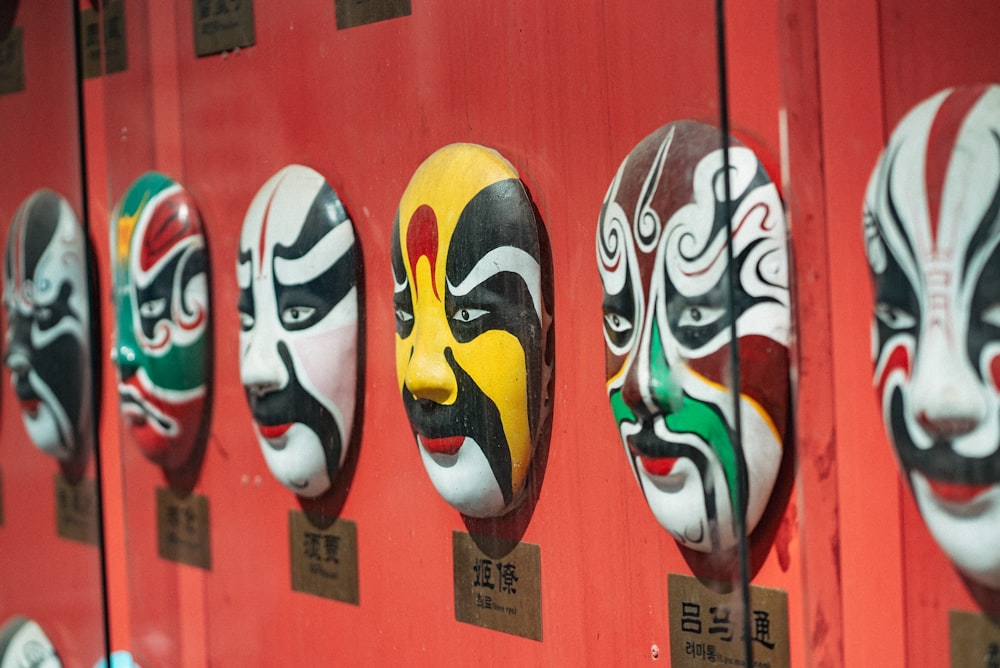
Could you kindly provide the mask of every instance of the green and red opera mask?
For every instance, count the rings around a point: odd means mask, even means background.
[[[734,141],[728,153],[732,204],[726,206],[720,130],[689,120],[666,125],[640,142],[624,160],[611,184],[600,213],[597,234],[597,261],[603,288],[607,392],[628,460],[654,517],[680,544],[703,553],[730,549],[739,539],[734,513],[745,508],[745,528],[748,535],[760,520],[774,488],[783,455],[789,394],[788,343],[790,324],[786,227],[778,192],[752,151]],[[730,358],[731,346],[738,345],[740,397],[733,397]],[[742,439],[736,436],[735,400],[739,401]],[[733,267],[729,266],[727,245],[732,243]],[[732,311],[729,307],[730,276],[733,282]],[[731,340],[733,317],[738,341]]]
[[[206,249],[201,220],[191,197],[181,186],[162,174],[151,172],[138,178],[124,195],[112,215],[111,246],[114,256],[113,291],[116,325],[112,354],[118,373],[119,403],[125,439],[136,445],[147,458],[167,470],[176,470],[189,461],[197,445],[204,417],[207,377],[206,345],[209,320],[209,291]]]

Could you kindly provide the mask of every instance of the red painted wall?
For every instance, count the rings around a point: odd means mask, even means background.
[[[415,3],[412,16],[348,30],[336,31],[332,3],[324,0],[283,5],[256,2],[257,45],[224,55],[194,58],[189,4],[129,3],[130,71],[104,77],[109,203],[146,169],[159,169],[185,184],[200,206],[211,252],[216,350],[212,432],[198,488],[211,503],[213,568],[207,572],[156,558],[153,493],[163,474],[134,451],[123,451],[129,631],[123,636],[142,665],[221,665],[313,663],[436,665],[515,662],[533,665],[629,665],[669,656],[666,573],[691,571],[674,543],[653,519],[628,471],[604,391],[599,283],[593,241],[601,200],[620,161],[639,139],[666,122],[684,117],[718,123],[714,14],[710,7],[681,2],[589,3],[579,6],[527,2]],[[536,201],[551,241],[555,277],[556,385],[553,430],[540,497],[522,539],[542,546],[542,643],[455,622],[452,597],[451,532],[467,526],[434,492],[420,464],[396,390],[389,257],[390,228],[400,194],[414,169],[431,151],[456,140],[494,146],[517,167]],[[365,264],[367,348],[363,437],[340,514],[358,524],[361,605],[354,606],[290,591],[286,512],[300,505],[270,474],[260,454],[239,381],[234,267],[238,232],[253,193],[280,167],[296,161],[319,170],[340,193],[357,227]],[[732,58],[733,130],[755,146],[778,181],[778,42],[776,13],[758,9],[733,12],[731,32],[735,52],[753,52],[752,60]],[[790,591],[793,662],[804,664],[797,501],[788,481],[789,501],[769,518],[776,538],[753,582]]]
[[[0,528],[0,625],[14,615],[26,615],[39,623],[69,667],[89,668],[104,654],[103,613],[99,548],[57,536],[54,477],[59,470],[58,461],[37,449],[29,439],[22,423],[19,404],[4,368],[0,396],[0,464],[4,518]],[[9,223],[22,201],[37,189],[47,187],[63,195],[81,220],[84,212],[72,12],[51,12],[43,3],[20,3],[15,22],[23,31],[25,90],[0,97],[0,154],[3,160],[3,175],[0,179],[0,237],[5,248]],[[92,456],[83,477],[95,479],[96,467]]]
[[[256,4],[256,46],[196,59],[191,34],[191,4],[128,1],[129,69],[84,83],[90,224],[99,263],[102,328],[102,444],[111,634],[114,648],[130,648],[143,666],[379,664],[633,665],[669,660],[666,573],[693,569],[649,513],[624,459],[606,399],[594,235],[600,202],[621,159],[642,136],[679,118],[719,119],[713,8],[676,1],[558,3],[414,1],[412,16],[338,32],[330,0]],[[869,344],[870,297],[859,217],[864,186],[889,130],[908,108],[942,86],[998,79],[1000,64],[989,39],[999,11],[985,0],[949,3],[846,0],[834,7],[805,0],[784,0],[775,6],[729,2],[726,17],[732,130],[759,153],[788,204],[795,264],[797,442],[784,493],[788,500],[772,511],[753,582],[789,592],[792,666],[946,666],[948,610],[996,606],[990,598],[975,600],[928,535],[894,463],[871,390]],[[556,385],[553,427],[539,499],[521,539],[541,546],[543,642],[532,641],[456,622],[452,602],[451,531],[469,529],[432,489],[418,458],[395,385],[389,234],[398,198],[415,167],[433,150],[456,140],[495,147],[517,167],[537,203],[551,242],[555,285]],[[254,436],[238,376],[235,265],[238,230],[253,194],[279,168],[294,161],[318,169],[338,191],[355,223],[365,264],[365,400],[358,457],[339,482],[346,489],[327,505],[358,525],[360,606],[290,591],[287,512],[301,506],[269,473]],[[189,188],[204,218],[212,266],[215,350],[211,437],[196,491],[210,498],[213,568],[207,572],[157,557],[154,494],[164,475],[135,451],[120,446],[112,368],[106,352],[110,337],[108,214],[134,178],[150,168],[165,172]],[[10,575],[0,576],[0,615],[19,610],[36,616],[75,665],[91,665],[100,649],[95,555],[54,536],[50,496],[53,462],[27,445],[11,392],[4,384],[0,421],[6,521],[0,528],[0,553]],[[75,118],[66,107],[46,118],[35,112],[72,74],[35,74],[67,56],[50,45],[29,59],[28,92],[0,98],[0,120],[16,119],[20,132],[3,135],[19,166],[0,182],[0,218],[5,229],[18,203],[37,186],[57,187],[82,211],[78,173],[53,173],[46,157],[75,144]],[[38,21],[39,10],[20,4],[19,23]],[[477,527],[502,533],[514,530],[503,522]]]

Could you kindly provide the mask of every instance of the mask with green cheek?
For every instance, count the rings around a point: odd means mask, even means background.
[[[122,199],[112,216],[112,248],[115,255],[113,290],[116,318],[116,339],[112,353],[118,373],[119,401],[126,440],[131,440],[147,458],[169,470],[180,468],[189,460],[195,448],[204,416],[207,374],[206,342],[209,314],[207,257],[201,221],[190,195],[179,185],[161,174],[147,173],[136,181]]]

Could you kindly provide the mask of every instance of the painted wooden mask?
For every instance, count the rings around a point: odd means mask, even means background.
[[[737,543],[733,508],[745,508],[745,525],[748,535],[760,520],[772,492],[783,455],[789,389],[788,342],[790,324],[786,230],[780,196],[752,151],[734,142],[729,151],[732,237],[727,223],[720,130],[693,121],[681,121],[665,125],[638,144],[622,163],[607,193],[597,224],[597,260],[603,287],[607,390],[628,460],[654,517],[682,545],[701,552],[724,551]],[[734,398],[731,391],[730,347],[738,344],[742,449],[735,438]],[[732,243],[733,311],[728,308],[729,275],[727,244]],[[735,316],[738,342],[731,339],[731,323]]]
[[[10,228],[5,258],[4,297],[7,319],[4,362],[9,370],[26,430],[33,443],[44,452],[64,461],[89,448],[92,440],[92,415],[90,303],[86,245],[83,231],[67,201],[51,190],[38,190],[19,207]]]
[[[885,423],[901,467],[931,534],[960,571],[980,584],[1000,590],[1000,85],[943,90],[912,109],[896,127],[868,183],[863,216],[867,253],[875,291],[873,326],[874,382]]]
[[[15,615],[7,620],[0,629],[0,668],[18,668],[29,665],[33,668],[62,668],[62,663],[50,638],[36,621],[20,615]]]
[[[354,229],[338,196],[320,174],[307,167],[292,165],[279,170],[258,192],[248,210],[241,233],[237,269],[239,288],[241,377],[262,451],[270,470],[281,483],[300,497],[318,497],[330,488],[345,459],[354,420],[358,373],[358,254]]]
[[[207,257],[201,220],[191,197],[183,187],[161,174],[150,171],[136,180],[124,195],[112,215],[112,250],[115,260],[112,286],[116,320],[116,337],[111,354],[118,372],[119,403],[125,439],[135,444],[147,458],[167,470],[177,470],[189,461],[199,440],[205,414],[205,401],[208,377],[207,334],[210,313]]]
[[[547,409],[547,387],[551,366],[546,360],[544,346],[549,320],[542,294],[539,224],[532,203],[515,169],[495,151],[472,144],[452,144],[437,151],[418,167],[401,199],[392,235],[397,381],[425,469],[439,494],[458,511],[471,517],[497,517],[517,506],[524,496],[532,458]]]

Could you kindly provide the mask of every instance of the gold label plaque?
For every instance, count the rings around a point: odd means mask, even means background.
[[[55,489],[57,536],[92,545],[98,545],[98,529],[96,483],[95,479],[84,479],[75,484],[70,483],[61,473],[55,473]]]
[[[356,605],[359,605],[359,590],[356,523],[349,520],[289,510],[289,539],[292,589],[297,591]]]
[[[410,15],[411,11],[410,0],[335,0],[336,25],[338,29],[344,29]]]
[[[79,11],[79,39],[81,75],[85,79],[99,77],[101,73],[101,49],[100,18],[96,9],[87,8]]]
[[[209,506],[207,497],[194,493],[181,493],[168,488],[157,487],[156,491],[158,548],[158,553],[161,558],[186,564],[207,570],[211,569]]]
[[[668,577],[669,619],[671,666],[675,668],[699,668],[718,665],[745,665],[743,634],[743,612],[738,589],[726,594],[721,594],[708,588],[694,577],[670,573]],[[753,655],[752,665],[756,668],[790,668],[787,591],[771,588],[750,586],[750,626]]]
[[[23,42],[23,28],[15,25],[10,31],[6,38],[0,41],[0,95],[15,93],[24,90],[25,86]]]
[[[105,67],[108,74],[126,71],[128,65],[127,50],[126,25],[124,4],[123,0],[109,0],[103,4]]]
[[[252,46],[255,42],[255,26],[252,0],[193,0],[193,9],[195,54],[200,57],[234,49]]]
[[[513,549],[490,550],[488,555],[479,546],[496,540],[489,537],[473,536],[456,530],[453,534],[453,552],[455,615],[458,621],[539,641],[542,637],[540,546],[527,543],[511,543]]]
[[[1000,616],[995,616],[952,610],[949,614],[950,643],[951,668],[1000,668]]]

